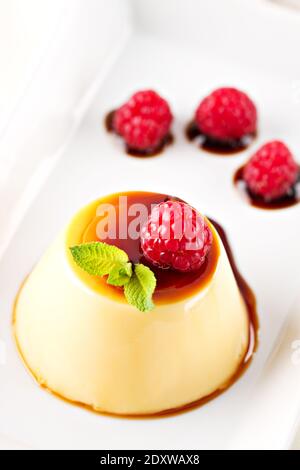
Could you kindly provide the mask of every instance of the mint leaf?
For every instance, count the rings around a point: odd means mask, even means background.
[[[107,244],[103,242],[93,242],[79,245],[70,248],[72,256],[76,264],[90,275],[99,276],[107,276],[107,283],[111,285],[120,287],[124,286],[124,293],[127,300],[130,305],[137,307],[140,311],[145,312],[152,310],[154,306],[152,298],[156,285],[156,279],[154,274],[149,267],[137,263],[133,268],[127,254],[122,250],[115,246]]]
[[[152,296],[154,292],[156,285],[156,279],[154,274],[149,268],[142,264],[136,264],[134,270],[134,272],[128,283],[124,287],[124,293],[128,303],[138,308],[140,311],[145,312],[151,311],[154,307],[152,300]]]
[[[107,281],[108,284],[116,286],[123,286],[128,283],[132,275],[132,264],[129,262],[122,266],[121,267],[117,266],[110,272]]]
[[[77,265],[81,267],[83,270],[92,275],[101,276],[108,275],[113,272],[113,279],[116,279],[116,271],[120,272],[124,267],[126,273],[128,269],[127,265],[129,261],[127,254],[122,250],[115,246],[100,242],[93,242],[91,243],[86,243],[76,246],[70,248],[73,258]]]

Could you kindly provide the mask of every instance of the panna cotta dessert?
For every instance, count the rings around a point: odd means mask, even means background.
[[[189,140],[196,140],[202,149],[209,151],[216,154],[233,154],[241,151],[245,149],[250,145],[257,133],[257,125],[258,115],[256,106],[252,99],[244,92],[235,88],[229,87],[223,87],[215,90],[201,101],[197,108],[193,119],[188,125],[186,129],[186,135]]]
[[[239,275],[222,229],[183,201],[163,194],[139,192],[118,193],[95,201],[78,212],[48,250],[22,286],[16,302],[14,316],[14,332],[21,356],[38,383],[61,397],[99,412],[129,416],[155,415],[183,409],[211,398],[227,388],[236,380],[250,360],[255,348],[255,300],[249,288]]]

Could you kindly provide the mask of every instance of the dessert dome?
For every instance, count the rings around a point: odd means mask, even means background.
[[[156,287],[153,297],[154,309],[143,313],[126,301],[122,288],[106,284],[106,279],[86,272],[74,261],[69,247],[100,241],[98,228],[106,208],[116,208],[117,234],[114,240],[107,238],[106,242],[124,250],[132,263],[150,263],[144,258],[139,239],[130,240],[119,235],[121,219],[134,204],[142,204],[147,208],[173,198],[163,194],[131,192],[112,195],[93,202],[78,212],[44,255],[32,272],[21,289],[16,302],[14,317],[14,330],[19,350],[27,366],[39,383],[61,397],[87,406],[96,411],[120,415],[153,415],[180,409],[210,397],[231,385],[251,355],[251,315],[236,279],[223,243],[213,223],[204,219],[212,234],[211,247],[204,263],[198,271],[184,273],[152,266],[156,279]],[[128,216],[129,223],[134,216]]]

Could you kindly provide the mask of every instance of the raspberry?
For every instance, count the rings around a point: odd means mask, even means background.
[[[196,111],[195,118],[196,123],[200,131],[207,136],[213,139],[225,142],[242,139],[244,137],[255,133],[257,126],[257,110],[252,100],[243,92],[233,88],[221,88],[216,90],[202,101]]]
[[[243,173],[243,177],[251,193],[261,197],[266,200],[275,200],[288,195],[293,186],[296,182],[299,174],[299,168],[290,151],[285,144],[279,141],[273,141],[266,144],[257,151],[245,166]]]
[[[186,272],[190,272],[198,270],[202,266],[211,247],[213,238],[212,233],[205,220],[194,208],[183,202],[167,201],[154,206],[150,215],[141,230],[141,246],[145,257],[153,264],[164,269],[171,268],[177,271]]]
[[[169,132],[173,117],[170,110],[168,103],[155,92],[151,90],[136,92],[125,104],[115,111],[113,122],[113,126],[116,132],[123,137],[129,148],[140,151],[153,151],[159,147]]]

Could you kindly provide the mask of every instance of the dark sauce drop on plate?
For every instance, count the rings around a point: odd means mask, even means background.
[[[300,166],[299,171],[298,178],[295,184],[291,189],[287,195],[278,199],[271,201],[267,201],[261,197],[254,194],[249,190],[246,183],[243,178],[244,166],[239,168],[234,175],[233,181],[238,190],[244,199],[252,206],[260,209],[269,210],[277,210],[292,207],[300,203]]]
[[[132,148],[127,145],[125,147],[127,154],[135,157],[139,157],[143,158],[156,156],[162,153],[165,148],[166,147],[174,142],[174,138],[172,134],[168,133],[164,138],[158,147],[154,149],[140,150]],[[113,126],[113,122],[115,111],[113,110],[107,114],[104,120],[104,124],[107,131],[111,133],[116,133]]]
[[[189,141],[196,141],[201,149],[214,154],[225,155],[233,155],[242,151],[248,148],[248,147],[256,137],[256,134],[246,136],[241,139],[226,141],[220,141],[204,134],[201,131],[194,120],[187,125],[186,130],[186,136]]]

